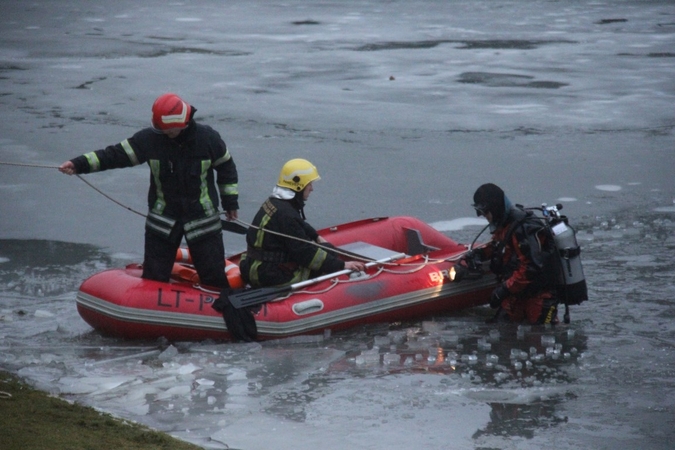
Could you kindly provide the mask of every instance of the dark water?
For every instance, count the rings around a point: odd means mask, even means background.
[[[342,449],[429,448],[489,449],[672,448],[675,405],[675,279],[674,86],[675,11],[671,1],[504,1],[184,2],[85,2],[73,1],[0,3],[0,163],[0,177],[0,368],[15,372],[40,388],[147,424],[208,448]],[[512,200],[530,206],[560,203],[578,230],[591,300],[572,309],[572,324],[551,329],[485,325],[492,310],[481,308],[413,323],[384,324],[337,333],[258,344],[134,342],[100,336],[78,317],[74,296],[81,281],[95,272],[142,259],[143,219],[104,198],[77,178],[60,175],[53,167],[69,158],[119,141],[148,124],[151,102],[164,91],[176,91],[198,108],[198,118],[222,133],[240,170],[240,218],[249,221],[275,182],[282,163],[297,156],[312,160],[322,174],[305,212],[317,228],[372,216],[412,215],[424,219],[460,242],[469,242],[480,229],[469,205],[475,188],[488,180],[503,186]],[[143,212],[149,169],[141,167],[86,176],[88,181],[129,208]],[[230,254],[244,249],[240,235],[224,236]]]

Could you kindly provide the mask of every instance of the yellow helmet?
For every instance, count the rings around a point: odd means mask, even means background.
[[[302,191],[307,185],[315,180],[321,179],[315,165],[304,159],[292,159],[285,163],[281,170],[277,184],[277,186],[290,189],[297,192]]]

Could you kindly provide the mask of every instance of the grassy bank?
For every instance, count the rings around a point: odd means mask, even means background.
[[[174,438],[166,434],[99,412],[92,408],[70,403],[34,389],[19,379],[5,372],[0,372],[0,449],[7,450],[100,450],[104,449],[127,450],[197,450],[202,448]]]

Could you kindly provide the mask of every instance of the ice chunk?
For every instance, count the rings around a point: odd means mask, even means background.
[[[174,397],[183,397],[189,394],[191,390],[191,384],[183,384],[176,386],[172,387],[163,392],[158,393],[155,400],[165,400]]]
[[[435,333],[440,332],[443,328],[444,325],[442,323],[433,321],[425,321],[422,323],[422,327],[423,331],[430,333]]]
[[[542,335],[541,338],[541,342],[542,346],[546,347],[553,346],[555,343],[555,336],[549,335]]]
[[[392,331],[388,333],[388,336],[393,344],[403,344],[406,340],[407,334],[403,331]]]
[[[171,345],[161,353],[157,358],[163,361],[168,361],[176,357],[179,353],[177,348],[172,345]]]
[[[177,371],[177,373],[181,375],[185,375],[190,374],[200,369],[201,368],[197,366],[192,363],[188,363],[179,367]]]
[[[385,353],[383,356],[383,363],[386,364],[399,364],[401,358],[399,354],[395,353]]]
[[[487,339],[483,338],[479,338],[477,344],[477,346],[478,350],[483,351],[490,351],[492,346],[490,342],[487,342]]]
[[[379,347],[384,347],[389,346],[391,341],[389,336],[375,336],[374,338],[373,345]]]
[[[363,352],[355,358],[356,364],[368,364],[379,363],[380,359],[380,355],[378,350],[368,350]]]
[[[136,378],[132,376],[93,377],[77,378],[68,376],[60,379],[58,383],[58,387],[61,393],[68,394],[99,394],[116,388]]]
[[[622,187],[617,185],[596,185],[595,188],[602,191],[614,192],[619,191],[623,188]]]

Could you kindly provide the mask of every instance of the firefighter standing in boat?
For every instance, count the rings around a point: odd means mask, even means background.
[[[490,261],[490,270],[497,275],[498,285],[494,290],[490,299],[490,307],[498,311],[489,322],[505,321],[534,324],[554,324],[558,322],[557,313],[558,299],[556,285],[556,273],[552,258],[555,256],[554,244],[543,223],[529,212],[512,204],[501,188],[490,182],[479,187],[474,194],[474,207],[478,216],[483,216],[488,220],[492,238],[491,243],[485,247],[474,250],[474,255],[483,261]],[[463,268],[456,266],[455,273],[462,273]]]
[[[271,196],[265,201],[256,215],[246,237],[247,251],[240,263],[242,278],[253,287],[285,285],[302,281],[319,274],[336,272],[346,269],[361,271],[365,268],[364,263],[357,261],[344,261],[312,243],[330,246],[305,219],[304,205],[313,189],[313,182],[320,179],[317,168],[305,159],[294,159],[289,161],[282,167],[277,184],[274,188]]]
[[[209,126],[196,123],[194,117],[196,109],[174,94],[166,93],[157,98],[152,107],[152,127],[145,128],[122,142],[66,161],[58,169],[68,175],[97,172],[110,169],[132,167],[146,162],[151,170],[148,204],[149,208],[145,229],[145,253],[143,267],[143,278],[165,282],[169,280],[178,247],[185,236],[194,265],[202,284],[222,288],[229,286],[224,270],[225,256],[218,205],[219,198],[228,220],[236,219],[238,208],[238,176],[236,166],[219,133]]]

